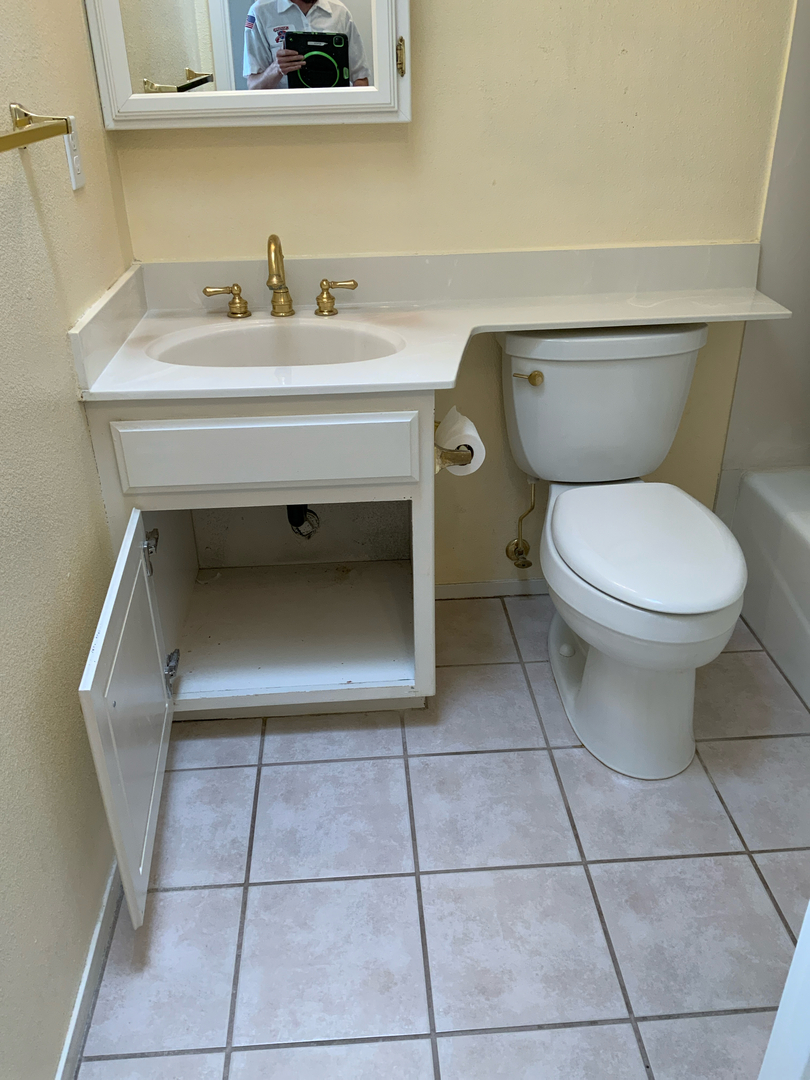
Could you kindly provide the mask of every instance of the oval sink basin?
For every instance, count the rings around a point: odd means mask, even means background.
[[[202,367],[267,367],[346,364],[373,360],[392,355],[405,348],[405,341],[397,334],[365,325],[353,323],[336,324],[331,320],[295,316],[290,319],[255,318],[239,322],[234,321],[196,327],[168,334],[150,343],[145,351],[152,359],[174,365]]]

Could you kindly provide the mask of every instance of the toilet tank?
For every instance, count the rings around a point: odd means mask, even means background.
[[[521,468],[531,476],[567,483],[600,482],[643,476],[655,470],[665,458],[674,439],[687,398],[698,352],[708,338],[706,324],[513,332],[497,335],[503,350],[503,391],[508,434],[513,456]],[[544,379],[538,386],[519,376],[541,371]]]

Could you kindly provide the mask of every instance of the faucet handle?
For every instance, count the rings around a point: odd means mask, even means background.
[[[358,282],[352,279],[347,281],[331,281],[328,279],[323,279],[320,283],[321,291],[316,298],[316,309],[315,314],[321,316],[328,316],[335,315],[339,312],[335,306],[335,299],[329,290],[336,288],[355,290],[358,286]]]
[[[234,283],[233,285],[222,287],[206,287],[202,289],[204,296],[227,295],[231,295],[232,299],[228,302],[228,317],[237,319],[250,317],[252,315],[247,302],[242,295],[241,285]]]

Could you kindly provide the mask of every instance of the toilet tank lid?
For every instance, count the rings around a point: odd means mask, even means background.
[[[622,483],[607,485],[589,485],[564,491],[555,501],[552,512],[551,531],[553,542],[563,560],[576,574],[602,592],[642,609],[675,614],[695,614],[721,610],[740,599],[747,581],[746,563],[739,545],[729,529],[702,504],[673,485],[654,483]]]
[[[500,337],[506,355],[537,359],[576,361],[643,358],[681,354],[698,350],[706,343],[708,329],[706,323],[675,325],[589,328],[519,332],[509,332]]]

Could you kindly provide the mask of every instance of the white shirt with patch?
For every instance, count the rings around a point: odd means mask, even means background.
[[[306,16],[292,0],[256,0],[249,9],[246,25],[243,73],[246,77],[264,72],[274,61],[277,51],[285,47],[285,35],[288,31],[338,33],[347,35],[351,83],[370,76],[362,39],[349,11],[340,0],[317,0]],[[288,88],[288,81],[284,75],[277,88]]]

